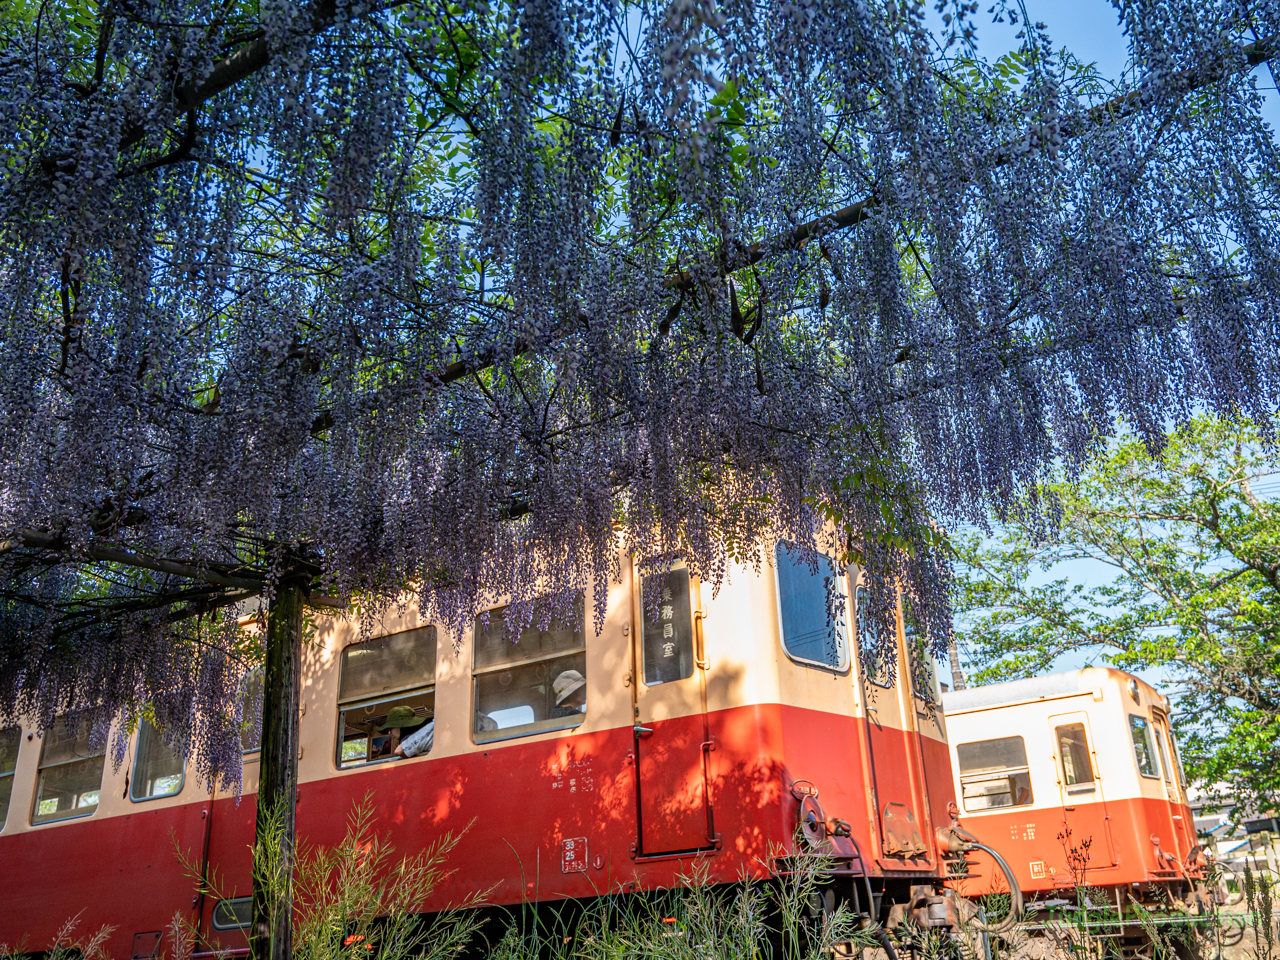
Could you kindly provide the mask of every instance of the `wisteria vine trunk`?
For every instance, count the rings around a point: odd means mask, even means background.
[[[296,813],[298,781],[300,698],[304,587],[295,583],[279,586],[269,608],[266,636],[266,656],[263,680],[264,695],[256,821],[256,835],[259,846],[268,834],[276,836],[279,853],[272,858],[273,877],[266,877],[256,868],[253,879],[252,953],[255,960],[288,960],[292,955],[292,885],[296,840]]]

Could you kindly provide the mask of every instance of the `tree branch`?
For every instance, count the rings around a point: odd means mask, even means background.
[[[84,554],[91,559],[103,562],[112,562],[196,580],[220,586],[260,592],[263,585],[263,578],[247,578],[227,575],[196,565],[158,558],[98,544],[89,544],[84,547]],[[58,537],[33,530],[18,530],[16,538],[6,541],[0,541],[0,555],[21,547],[67,553],[71,552]]]
[[[177,102],[183,108],[189,110],[197,108],[209,99],[247,79],[270,62],[271,50],[266,37],[258,37],[226,58],[216,63],[208,75],[200,81],[190,81],[177,89]],[[313,34],[322,32],[332,26],[335,20],[336,0],[320,0],[312,11],[311,30]]]

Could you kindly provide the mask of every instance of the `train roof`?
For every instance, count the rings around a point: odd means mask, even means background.
[[[1086,667],[1080,669],[1042,676],[950,691],[943,694],[944,712],[950,714],[993,706],[1059,698],[1092,691],[1110,675],[1127,679],[1130,675],[1112,668],[1098,667]],[[1139,679],[1139,683],[1149,689],[1149,685]]]

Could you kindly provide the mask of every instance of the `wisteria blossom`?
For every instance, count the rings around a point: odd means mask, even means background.
[[[329,597],[358,597],[366,623],[408,595],[456,637],[498,596],[524,617],[617,577],[623,554],[653,567],[683,556],[712,589],[736,563],[762,564],[780,536],[860,565],[872,587],[872,619],[886,623],[898,588],[911,594],[935,645],[949,638],[948,564],[935,530],[1001,510],[1056,463],[1079,464],[1122,424],[1153,440],[1198,409],[1268,421],[1280,397],[1280,257],[1276,248],[1280,166],[1258,93],[1280,19],[1277,0],[1129,0],[1116,6],[1132,52],[1124,78],[1103,78],[1057,49],[1044,26],[1022,23],[1021,47],[994,64],[971,54],[976,4],[944,5],[941,34],[914,0],[478,0],[318,1],[10,0],[0,15],[0,721],[92,708],[103,721],[153,708],[170,738],[192,746],[206,773],[239,777],[240,690],[254,651],[229,625],[231,603],[296,580]]]

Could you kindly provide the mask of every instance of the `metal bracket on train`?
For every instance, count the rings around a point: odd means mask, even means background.
[[[853,872],[853,862],[857,861],[859,871],[866,869],[852,837],[850,822],[837,817],[827,818],[818,800],[818,789],[808,780],[797,780],[791,784],[791,792],[799,801],[798,819],[801,837],[813,853],[831,857],[839,861],[849,861],[849,872]]]
[[[950,823],[946,826],[937,828],[935,835],[938,853],[945,858],[954,858],[975,850],[979,842],[977,838],[962,827],[959,822],[959,812],[953,800],[948,805],[948,813],[950,817]]]

